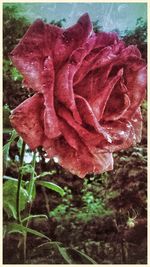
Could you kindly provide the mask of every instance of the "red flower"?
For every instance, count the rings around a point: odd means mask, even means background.
[[[10,56],[13,63],[24,76],[24,83],[27,87],[32,88],[35,94],[12,111],[11,120],[12,125],[30,147],[33,150],[39,146],[43,146],[49,157],[57,156],[60,164],[74,174],[83,177],[88,173],[99,173],[113,169],[113,163],[112,152],[117,150],[124,149],[140,141],[141,137],[142,119],[140,109],[140,105],[145,95],[146,79],[146,69],[145,64],[138,49],[134,46],[125,47],[123,41],[119,39],[116,33],[107,33],[103,32],[95,34],[92,30],[92,25],[88,14],[84,14],[75,25],[65,30],[53,25],[46,24],[40,20],[35,21],[31,26],[18,45],[12,52]]]

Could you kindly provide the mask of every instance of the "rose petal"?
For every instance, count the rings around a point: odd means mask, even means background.
[[[128,95],[131,103],[130,107],[127,111],[123,117],[129,119],[131,118],[144,99],[145,97],[145,90],[147,82],[147,74],[146,67],[144,67],[136,71],[132,71],[132,69],[126,71],[126,78],[127,82],[126,86],[128,90]]]
[[[119,83],[113,90],[110,96],[103,114],[103,120],[108,121],[117,120],[124,116],[124,115],[129,108],[131,103],[129,98],[127,94],[123,92],[126,88],[126,92],[127,92],[127,89],[123,84]]]
[[[55,95],[60,102],[64,104],[67,108],[71,110],[76,121],[81,122],[80,116],[76,107],[73,88],[73,79],[76,72],[79,68],[84,58],[89,52],[92,48],[95,42],[95,38],[91,38],[89,42],[85,43],[84,46],[81,47],[75,50],[71,55],[68,61],[68,63],[64,64],[64,65],[56,75],[55,94]]]
[[[137,47],[132,45],[129,46],[121,50],[119,54],[115,54],[117,55],[116,57],[112,62],[112,68],[116,69],[117,68],[121,68],[121,66],[125,68],[129,68],[133,70],[133,71],[137,71],[143,67],[145,67],[145,63],[143,59],[141,58],[141,54]],[[115,70],[114,73],[116,73]]]
[[[131,120],[131,121],[122,120],[114,121],[110,121],[103,123],[103,127],[105,127],[110,136],[112,140],[112,143],[110,144],[105,141],[101,142],[100,146],[104,148],[104,149],[108,149],[109,152],[112,152],[127,148],[141,141],[142,129],[142,117],[141,112],[139,107]]]
[[[131,56],[133,57],[134,56],[138,58],[141,58],[141,54],[138,48],[136,47],[138,46],[133,45],[129,45],[129,46],[122,50],[120,54],[121,58],[127,58]]]
[[[95,48],[101,48],[106,47],[111,45],[115,45],[113,44],[117,45],[120,41],[118,37],[117,33],[113,32],[109,33],[103,32],[99,32],[101,33],[97,33],[96,36],[96,41]]]
[[[129,147],[132,145],[135,145],[135,140],[136,142],[135,136],[135,132],[132,123],[128,121],[124,121],[118,120],[116,121],[111,121],[105,122],[103,123],[103,127],[105,127],[111,138],[112,139],[112,143],[110,145],[108,142],[104,141],[100,143],[100,148],[106,149],[107,151],[112,152],[117,151],[128,148]]]
[[[87,125],[93,126],[96,131],[104,136],[108,142],[111,142],[111,140],[108,134],[103,127],[102,128],[98,121],[95,115],[94,114],[92,109],[88,102],[82,97],[77,95],[76,94],[76,99],[77,107],[79,111],[81,117],[84,123],[89,124]]]
[[[80,146],[81,140],[80,140],[78,135],[73,128],[68,125],[67,122],[60,118],[59,121],[60,129],[63,135],[66,140],[66,141],[70,146],[76,150],[79,150],[80,148]]]
[[[44,101],[42,95],[38,94],[35,94],[34,96],[26,100],[16,108],[12,111],[12,113],[10,117],[10,120],[12,125],[16,130],[19,134],[29,146],[32,150],[33,150],[39,146],[41,146],[43,141],[44,136],[44,132],[43,117],[44,107],[43,103]]]
[[[12,52],[11,51],[10,57],[13,63],[22,74],[24,77],[26,86],[31,88],[36,91],[40,91],[41,88],[43,84],[43,82],[41,79],[41,72],[43,69],[43,59],[51,53],[47,52],[48,48],[46,43],[45,42],[45,24],[40,20],[36,20],[29,28],[25,35],[24,36],[19,43]]]
[[[79,19],[76,24],[63,31],[62,35],[60,37],[55,44],[54,53],[54,63],[57,68],[59,68],[62,63],[63,62],[67,60],[67,59],[74,50],[85,44],[92,32],[92,24],[90,20],[89,15],[86,13],[79,18]]]
[[[74,119],[71,114],[65,107],[61,106],[59,106],[58,111],[58,115],[62,118],[77,132],[80,137],[81,139],[82,137],[83,142],[85,142],[87,146],[93,146],[97,144],[102,140],[104,139],[103,135],[95,132],[89,131],[85,128],[77,123]]]
[[[80,81],[84,79],[88,72],[104,66],[111,63],[116,57],[116,56],[113,51],[112,47],[106,47],[98,52],[94,52],[94,50],[83,60],[81,68],[78,70],[75,76],[74,81],[74,86],[80,82]]]
[[[31,88],[36,91],[40,91],[40,89],[43,83],[43,80],[41,80],[41,72],[43,69],[43,60],[48,56],[54,56],[54,65],[58,68],[60,64],[66,60],[73,50],[79,47],[85,43],[91,33],[92,29],[92,25],[88,14],[84,14],[73,27],[71,27],[65,30],[59,28],[53,25],[49,25],[40,20],[37,20],[31,25],[26,33],[19,43],[11,53],[10,57],[13,63],[18,69],[24,77],[26,86]]]
[[[41,75],[44,79],[45,83],[44,83],[42,88],[41,90],[42,94],[43,92],[45,109],[44,114],[44,129],[46,136],[50,138],[54,138],[61,134],[60,133],[57,116],[56,115],[54,105],[54,82],[54,72],[53,63],[51,57],[49,56],[44,62],[44,69]]]
[[[141,140],[142,136],[143,117],[142,119],[141,109],[139,108],[138,108],[133,116],[131,120],[132,126],[133,124],[135,139],[138,144]]]
[[[112,66],[110,63],[108,66],[104,66],[101,68],[95,70],[88,73],[83,80],[74,86],[74,93],[81,96],[87,100],[88,101],[100,92],[103,88],[104,87],[107,80],[112,67]]]
[[[100,90],[93,98],[89,100],[89,102],[98,121],[102,118],[103,114],[104,111],[111,93],[113,90],[116,84],[122,76],[123,74],[123,69],[120,69],[115,77],[111,78],[108,79],[103,89]]]
[[[55,139],[53,145],[53,147],[51,143],[50,149],[51,150],[47,149],[48,156],[54,155],[58,157],[58,162],[61,166],[69,171],[74,174],[80,176],[78,177],[84,178],[87,173],[101,173],[108,170],[112,170],[113,166],[113,161],[112,154],[110,153],[99,153],[96,155],[92,155],[85,146],[81,143],[80,144],[80,150],[78,151],[69,146],[67,142],[65,141],[63,137],[61,138]]]

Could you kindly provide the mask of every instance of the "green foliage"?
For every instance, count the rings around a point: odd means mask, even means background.
[[[18,70],[14,67],[12,67],[11,72],[11,76],[14,81],[22,81],[23,79],[23,77]]]
[[[21,151],[23,143],[23,141],[22,137],[19,137],[18,141],[17,142],[17,146],[19,151],[19,155],[21,155]]]
[[[7,214],[9,218],[12,217],[15,219],[17,219],[16,201],[17,187],[18,181],[13,180],[9,180],[5,182],[3,188],[3,205],[4,209]],[[26,190],[21,186],[20,191],[20,209],[21,211],[25,209],[27,202],[28,198],[28,194]]]
[[[4,4],[3,7],[3,58],[4,56],[3,65],[3,76],[4,96],[3,98],[4,104],[8,104],[11,109],[14,108],[20,103],[27,98],[27,92],[22,87],[22,78],[21,74],[17,71],[17,69],[13,67],[9,59],[9,54],[18,43],[28,28],[29,27],[29,23],[25,17],[21,16],[19,16],[19,12],[20,10],[17,5],[12,5]]]
[[[82,253],[76,249],[68,248],[66,248],[62,246],[58,245],[58,243],[56,243],[59,251],[63,258],[65,259],[66,263],[73,264],[97,264],[93,259],[86,255],[87,254]]]
[[[26,189],[28,193],[28,202],[33,202],[35,200],[36,196],[36,188],[35,179],[33,180],[34,179],[30,179],[30,181],[27,181],[26,184]]]
[[[34,178],[36,179],[43,178],[45,176],[50,175],[48,176],[55,174],[57,172],[54,170],[52,170],[48,172],[43,172],[39,174],[39,175]]]
[[[48,237],[41,233],[37,231],[30,228],[24,226],[20,224],[14,223],[9,223],[5,228],[5,234],[10,235],[8,234],[17,233],[24,235],[26,235],[26,233],[29,233],[38,237],[43,238],[49,240],[51,240]]]
[[[117,154],[115,154],[115,166],[110,177],[108,187],[109,192],[113,191],[117,192],[116,196],[108,200],[109,205],[113,207],[116,210],[121,210],[123,215],[124,214],[128,213],[128,209],[133,209],[139,214],[146,214],[147,200],[147,196],[146,198],[147,192],[147,151],[144,146],[138,147],[131,148],[126,151],[121,151]]]
[[[142,107],[142,112],[143,110],[147,112],[148,106],[148,104],[146,100],[142,103],[141,109]]]
[[[67,253],[67,249],[62,246],[61,246],[56,243],[57,248],[59,252],[66,262],[67,263],[72,264],[73,263],[71,258],[69,254]]]
[[[3,161],[4,173],[6,169],[7,168],[7,164],[9,153],[10,147],[11,145],[18,136],[17,132],[14,130],[11,132],[11,136],[7,143],[3,146]]]
[[[6,104],[3,106],[3,132],[6,133],[11,133],[12,129],[12,126],[11,126],[9,117],[11,113],[9,106]]]
[[[127,36],[128,39],[129,35],[131,39],[131,37],[133,38],[135,38],[130,40],[134,43],[131,44],[136,44],[137,40],[140,43],[146,43],[147,41],[147,22],[143,20],[143,18],[141,17],[137,19],[136,26],[135,30],[133,31],[126,30],[125,32]]]
[[[23,77],[18,70],[14,67],[12,65],[11,61],[8,59],[4,59],[3,62],[3,77],[6,79],[10,78],[9,77],[10,75],[10,77],[13,81],[17,81],[22,82],[23,78]]]
[[[59,27],[63,27],[65,22],[66,22],[66,19],[64,18],[57,21],[55,20],[50,21],[50,25],[51,24],[55,25]],[[47,21],[45,20],[44,20],[45,22]]]
[[[72,220],[87,222],[91,220],[95,217],[100,217],[112,214],[112,211],[108,208],[106,206],[105,200],[104,198],[97,195],[96,197],[95,192],[91,191],[93,185],[89,184],[89,186],[87,180],[85,180],[84,185],[84,186],[81,192],[82,196],[81,200],[82,204],[82,208],[81,206],[78,208],[73,205],[72,200],[73,197],[70,191],[70,190],[67,189],[63,199],[62,202],[64,203],[59,204],[55,209],[50,212],[50,216],[55,218],[57,221],[61,221],[63,216],[64,221],[65,220]]]
[[[135,30],[126,30],[124,33],[125,35],[123,39],[127,45],[137,45],[137,46],[141,52],[142,56],[146,61],[147,59],[147,22],[142,19],[141,17],[137,19],[136,27]]]
[[[45,181],[37,181],[36,184],[40,185],[47,188],[52,190],[58,193],[62,196],[64,196],[64,190],[59,186],[53,183]]]
[[[101,32],[103,27],[100,25],[99,24],[99,20],[95,20],[97,21],[92,21],[93,27],[93,31],[96,33],[100,32],[100,30]]]
[[[17,136],[18,138],[18,134],[14,129],[11,133],[10,139],[8,140],[7,144],[9,144],[9,146],[13,143],[16,138]],[[5,149],[5,146],[4,147]]]
[[[36,230],[32,229],[28,227],[29,222],[36,218],[36,219],[43,218],[47,218],[46,214],[33,214],[35,215],[30,214],[31,210],[32,204],[36,197],[36,177],[37,179],[37,184],[52,190],[58,193],[63,197],[64,192],[62,188],[52,183],[45,181],[38,180],[51,172],[45,172],[37,176],[35,171],[36,155],[36,151],[33,156],[32,164],[23,164],[23,160],[25,149],[25,145],[20,137],[17,144],[17,145],[20,151],[20,160],[21,164],[19,169],[18,180],[12,177],[8,176],[3,177],[8,180],[4,183],[3,190],[3,206],[4,210],[8,217],[8,219],[12,218],[20,222],[18,224],[14,223],[5,223],[4,228],[4,237],[12,234],[13,233],[18,233],[23,235],[24,241],[24,257],[26,257],[26,240],[27,234],[31,234],[37,236],[41,238],[46,238],[47,240],[51,240],[47,236]],[[15,138],[18,136],[14,129],[10,138],[4,147],[6,162],[8,158],[10,145],[14,142]],[[22,178],[30,173],[30,180],[25,182]],[[27,213],[23,219],[21,218],[20,213],[21,211],[25,211],[25,215]],[[31,203],[30,204],[29,212],[27,208],[26,210],[27,203]]]
[[[73,258],[74,262],[74,263],[81,264],[97,264],[93,259],[84,253],[83,253],[80,251],[76,249],[72,248],[68,248],[67,250],[68,254],[71,254],[69,255]]]
[[[67,247],[65,247],[62,243],[58,242],[47,242],[39,246],[35,249],[33,253],[35,257],[41,253],[41,252],[45,255],[47,256],[53,248],[54,249],[61,255],[61,256],[64,261],[64,263],[71,264],[97,264],[92,258],[78,250],[73,248]]]
[[[15,178],[8,176],[4,175],[3,178],[4,180],[8,180],[17,181],[15,182],[19,181]],[[22,182],[23,184],[23,181]]]
[[[19,170],[21,177],[23,177],[29,174],[31,175],[31,179],[28,181],[21,181],[20,194],[20,211],[22,211],[25,209],[27,202],[32,202],[36,197],[36,185],[40,185],[58,193],[62,196],[64,195],[64,190],[59,186],[53,183],[45,181],[40,180],[40,178],[45,176],[49,174],[51,174],[51,172],[44,172],[37,176],[34,164],[25,164],[19,168]],[[16,199],[18,184],[18,180],[12,177],[6,176],[3,178],[9,180],[4,183],[3,193],[5,194],[3,195],[4,201],[4,211],[7,213],[8,217],[12,217],[17,220],[17,214]],[[10,146],[18,136],[18,135],[14,129],[11,134],[10,138],[3,148],[4,160],[5,163],[7,163],[9,155]],[[20,151],[22,150],[23,142],[22,138],[20,137],[17,142],[17,145]],[[34,159],[36,155],[37,154],[33,155]]]
[[[32,164],[28,164],[24,165],[21,167],[20,168],[21,175],[24,175],[29,173],[30,174],[35,173],[36,174],[34,171],[34,166],[33,168]]]
[[[25,221],[29,221],[36,218],[36,219],[39,218],[37,219],[42,218],[48,219],[47,215],[43,214],[39,214],[37,215],[29,215],[29,216],[24,218],[23,220],[22,218],[22,223],[27,222]]]
[[[16,45],[27,29],[29,25],[29,23],[27,19],[25,17],[21,16],[21,18],[19,15],[20,9],[21,8],[16,5],[10,5],[4,4],[3,7],[3,49],[4,57],[8,59],[8,55]]]
[[[50,211],[49,215],[51,216],[49,217],[54,217],[57,221],[61,221],[61,219],[62,217],[66,219],[66,216],[68,216],[67,209],[68,209],[68,205],[61,204],[59,205],[52,211]]]
[[[77,217],[82,220],[84,221],[88,221],[95,217],[107,215],[112,214],[112,211],[107,209],[106,210],[106,206],[103,200],[101,199],[96,199],[94,198],[92,193],[88,193],[83,197],[86,198],[85,206],[80,210]]]

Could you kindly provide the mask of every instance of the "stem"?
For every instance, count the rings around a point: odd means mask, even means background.
[[[26,232],[23,239],[23,249],[24,263],[26,261],[27,247],[27,232]],[[32,203],[30,203],[29,211],[29,215],[30,215],[32,206]],[[29,222],[29,220],[27,220],[26,227],[27,229]]]
[[[20,162],[20,166],[18,178],[17,194],[16,201],[17,217],[18,223],[21,223],[20,208],[20,193],[22,178],[22,172],[21,167],[23,166],[23,162],[25,150],[25,142],[23,142],[21,151]]]
[[[35,170],[36,158],[36,150],[33,155],[32,164],[33,169]],[[31,175],[31,179],[34,178],[35,174],[34,171]]]
[[[34,176],[35,176],[35,172],[36,156],[36,151],[35,151],[33,156],[32,163],[33,171],[31,175],[31,186],[29,194],[30,205],[29,206],[29,211],[28,216],[30,216],[32,207],[32,192],[35,181]],[[24,254],[24,262],[26,261],[27,243],[27,231],[26,234],[24,236],[23,244],[24,250],[23,248]],[[25,226],[27,229],[29,222],[29,218],[26,223],[26,226]]]
[[[122,239],[121,241],[121,245],[122,259],[122,264],[126,264],[127,262],[127,254],[126,256],[127,252],[125,245],[125,243]]]
[[[31,184],[29,194],[29,201],[31,204],[30,205],[32,206],[32,193],[35,181],[35,171],[36,157],[36,151],[35,151],[33,156],[32,163],[33,171],[31,175],[31,181],[30,179]]]
[[[47,213],[48,218],[49,218],[50,208],[49,201],[46,191],[44,187],[42,187],[42,191],[44,196],[45,202]]]

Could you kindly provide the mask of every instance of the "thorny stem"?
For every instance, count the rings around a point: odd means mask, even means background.
[[[20,206],[20,193],[22,178],[22,172],[21,167],[23,166],[23,162],[25,150],[25,142],[23,142],[21,151],[20,162],[20,167],[19,171],[18,180],[17,192],[16,203],[17,217],[18,223],[21,223]]]
[[[35,172],[36,156],[36,151],[35,151],[33,156],[32,163],[33,171],[31,175],[31,188],[29,194],[30,198],[32,196],[32,192],[35,181],[34,176],[35,178]],[[23,244],[24,258],[24,262],[26,261],[26,257],[27,245],[27,231],[24,236]],[[28,216],[30,216],[32,207],[32,199],[30,199],[29,211]],[[27,229],[29,222],[29,218],[26,223],[26,227]]]

